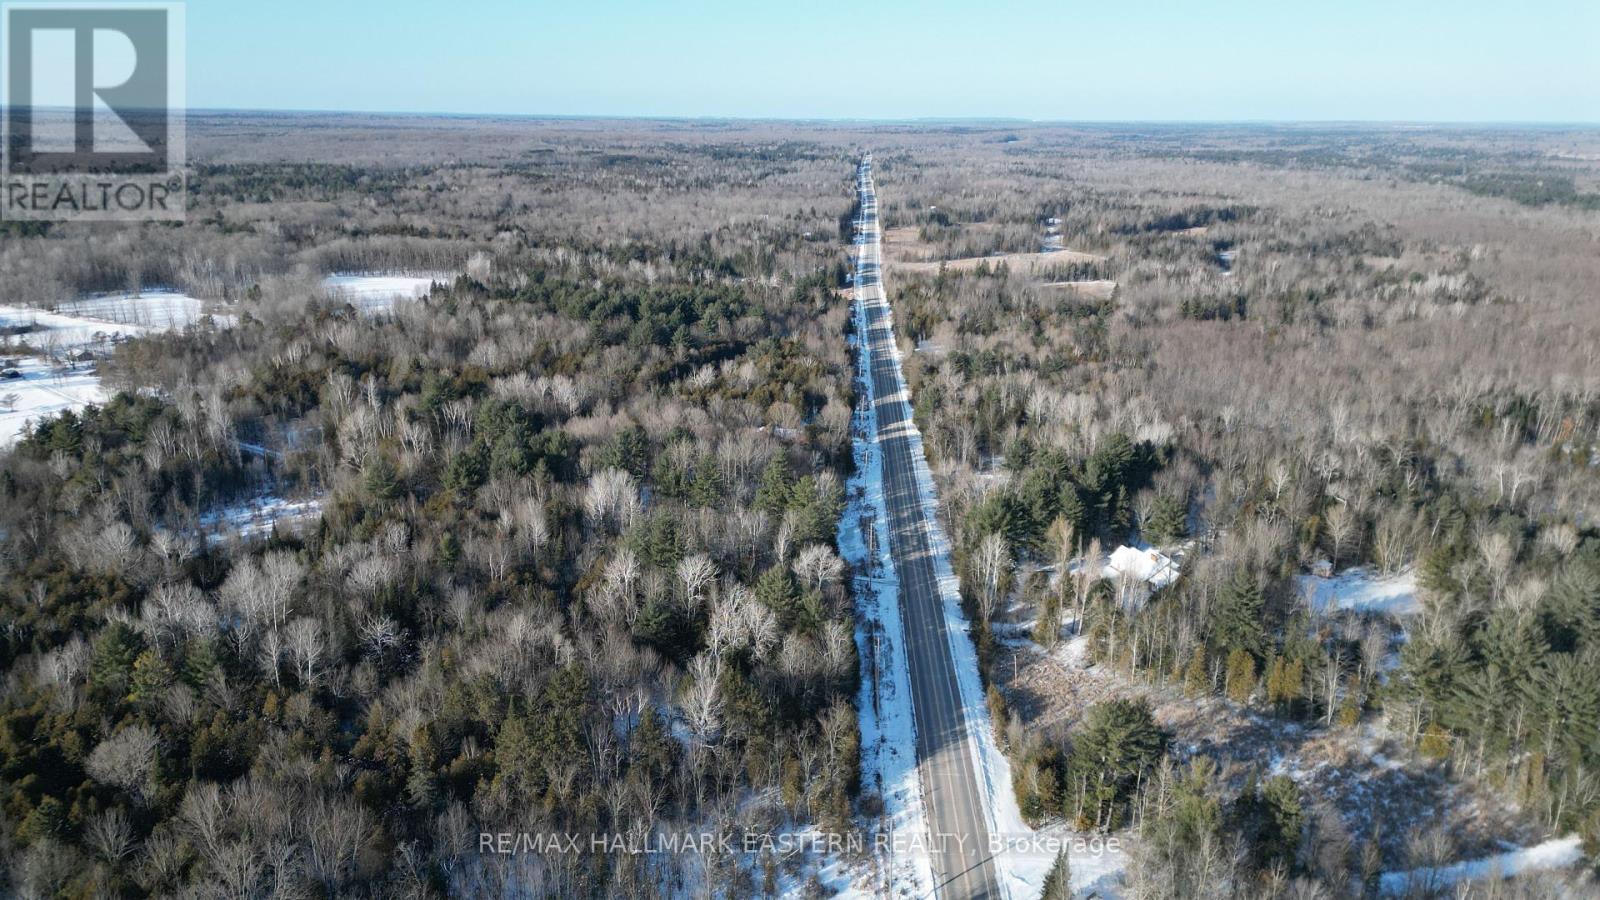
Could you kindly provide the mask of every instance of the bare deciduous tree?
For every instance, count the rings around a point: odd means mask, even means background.
[[[122,789],[138,800],[142,800],[147,779],[155,764],[159,738],[153,730],[143,725],[134,725],[125,728],[96,745],[87,758],[84,768],[98,781]]]

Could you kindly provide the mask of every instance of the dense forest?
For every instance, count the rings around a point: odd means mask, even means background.
[[[5,692],[0,705],[0,822],[7,893],[19,896],[663,896],[777,878],[776,859],[573,853],[482,855],[479,833],[647,834],[664,823],[807,822],[846,830],[858,789],[853,610],[834,542],[851,452],[844,260],[832,223],[847,203],[848,153],[742,140],[630,155],[623,136],[569,136],[555,153],[464,167],[430,163],[424,146],[405,167],[232,160],[227,145],[196,173],[198,204],[185,227],[78,233],[65,225],[3,246],[10,295],[44,307],[83,292],[167,284],[220,301],[238,321],[120,343],[99,372],[120,391],[109,403],[39,421],[0,462]],[[405,269],[457,271],[422,299],[373,316],[314,288],[324,272]],[[317,503],[315,523],[239,540],[212,527],[216,510],[264,494]]]
[[[1383,767],[1358,758],[1381,740],[1402,748],[1417,779],[1469,786],[1536,832],[1581,835],[1590,860],[1600,854],[1600,560],[1594,456],[1600,417],[1594,373],[1593,214],[1568,179],[1543,181],[1527,154],[1473,143],[1469,135],[1303,134],[1173,129],[1124,144],[1096,130],[1030,132],[1000,148],[955,140],[879,158],[889,246],[888,279],[898,306],[917,415],[940,479],[995,717],[1011,756],[1020,808],[1035,824],[1132,833],[1139,839],[1124,886],[1136,897],[1378,889],[1377,873],[1440,864],[1480,846],[1440,808],[1376,822],[1369,803],[1320,797],[1259,757],[1275,744],[1238,739],[1219,746],[1198,723],[1152,710],[1201,705],[1269,734],[1350,748],[1344,796]],[[1353,571],[1416,583],[1417,610],[1404,616],[1313,603],[1311,574]],[[1072,678],[1099,686],[1101,702],[1064,712],[1017,673],[1023,654],[1042,670],[1079,657]],[[1156,583],[1101,568],[1118,545],[1165,549],[1174,571]],[[1523,136],[1547,150],[1583,134]]]
[[[673,830],[860,832],[884,807],[861,777],[857,584],[836,540],[853,462],[849,271],[855,161],[872,148],[885,227],[886,282],[998,733],[1022,813],[1042,831],[1127,837],[1117,891],[1132,898],[1376,896],[1385,876],[1577,834],[1585,861],[1571,870],[1470,886],[1401,883],[1397,893],[1543,897],[1590,893],[1600,848],[1600,404],[1596,374],[1595,138],[1591,132],[1194,127],[884,126],[509,120],[439,121],[267,114],[192,118],[193,207],[183,225],[48,225],[0,235],[5,303],[56,311],[86,295],[173,289],[203,299],[208,318],[49,364],[96,373],[111,399],[33,422],[0,459],[0,893],[22,897],[615,897],[827,895],[812,854],[484,852],[480,834],[648,835]],[[372,310],[323,289],[332,273],[441,273],[423,297]],[[1414,604],[1400,612],[1318,601],[1316,587],[1350,574],[1414,586]],[[1124,546],[1172,562],[1158,581],[1105,565]],[[5,335],[0,370],[41,351],[26,326]],[[300,513],[232,528],[231,510],[287,507]],[[1044,892],[1065,897],[1070,860],[1063,855]]]

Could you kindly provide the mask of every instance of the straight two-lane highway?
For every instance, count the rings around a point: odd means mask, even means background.
[[[911,687],[917,757],[937,894],[941,898],[997,898],[1001,896],[990,851],[984,792],[978,777],[950,642],[969,638],[947,631],[944,603],[939,591],[929,527],[914,468],[921,444],[912,442],[911,402],[894,348],[892,319],[881,276],[881,237],[870,155],[857,170],[861,210],[857,234],[856,299],[861,308],[871,362],[869,391],[875,408],[884,475],[891,555],[900,583],[900,602]]]

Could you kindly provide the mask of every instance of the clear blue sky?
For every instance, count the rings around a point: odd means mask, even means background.
[[[191,0],[188,4],[189,101],[196,108],[307,109],[518,114],[847,118],[1000,117],[1082,120],[1255,120],[1600,121],[1600,3],[1595,0],[1387,0],[1261,0],[1166,2],[879,0],[779,0],[640,2],[636,0]]]

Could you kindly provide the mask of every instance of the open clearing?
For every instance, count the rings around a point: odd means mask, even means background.
[[[447,273],[425,273],[416,275],[335,274],[324,279],[323,286],[330,296],[348,302],[363,313],[374,314],[390,312],[398,301],[425,297],[435,282],[448,283],[453,277]]]
[[[199,321],[207,315],[212,315],[219,325],[231,325],[236,321],[232,315],[211,312],[212,304],[180,292],[152,289],[138,294],[126,293],[93,296],[57,306],[57,312],[78,318],[156,330],[180,329]]]
[[[209,317],[217,327],[230,328],[239,322],[234,314],[215,311],[221,306],[180,292],[157,289],[139,292],[96,295],[59,305],[55,311],[0,303],[0,362],[0,370],[11,374],[0,382],[0,450],[15,443],[28,423],[108,400],[91,358],[107,354],[117,341],[188,327]],[[436,281],[450,281],[449,273],[426,273],[417,275],[345,274],[327,276],[321,284],[331,297],[346,301],[365,314],[389,313],[399,301],[424,297]]]
[[[1077,263],[1101,261],[1103,257],[1083,252],[1067,250],[1048,252],[998,254],[989,256],[930,262],[901,262],[892,264],[904,272],[935,274],[943,267],[949,272],[972,272],[986,265],[992,270],[1003,264],[1012,272],[1030,275],[1050,272],[1056,267]]]
[[[92,364],[82,363],[55,365],[36,357],[16,359],[0,354],[0,360],[7,363],[2,370],[11,376],[0,380],[0,449],[7,448],[17,441],[27,423],[105,401],[107,397]]]
[[[1110,280],[1085,280],[1083,281],[1059,281],[1042,283],[1039,287],[1057,289],[1075,294],[1080,297],[1097,301],[1111,300],[1117,287],[1117,282]]]
[[[1412,615],[1420,610],[1416,573],[1410,569],[1387,576],[1378,575],[1363,567],[1347,570],[1329,579],[1310,575],[1301,576],[1299,580],[1300,589],[1313,609],[1323,611],[1331,609],[1381,612],[1398,617]]]
[[[999,253],[940,260],[937,245],[921,240],[920,229],[914,226],[900,226],[883,232],[884,257],[889,268],[908,273],[936,274],[942,265],[949,272],[971,272],[985,265],[992,269],[1004,263],[1013,274],[1037,275],[1048,275],[1057,267],[1080,263],[1103,261],[1104,256],[1066,249],[1024,253]],[[971,229],[984,226],[962,226]]]

